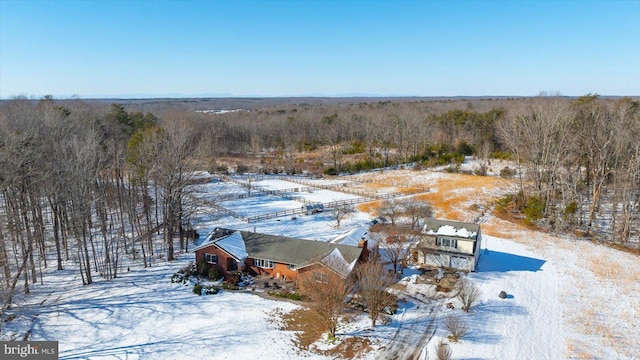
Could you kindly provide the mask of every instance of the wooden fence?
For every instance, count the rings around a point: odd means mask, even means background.
[[[346,205],[353,205],[368,202],[395,198],[429,191],[431,189],[412,186],[410,191],[399,191],[387,193],[378,193],[374,190],[355,188],[346,183],[321,184],[298,177],[275,175],[243,175],[231,177],[222,175],[218,177],[221,180],[236,183],[248,189],[249,194],[234,194],[221,197],[220,201],[232,200],[252,197],[273,195],[286,199],[297,201],[305,205],[315,205],[321,202],[308,200],[295,193],[311,192],[315,189],[322,189],[341,192],[358,196],[357,198],[321,203],[325,209]],[[222,207],[210,201],[206,201],[207,205],[222,213],[226,214],[250,223],[262,220],[307,213],[307,206],[247,217]],[[293,188],[274,190],[268,190],[251,186],[251,182],[260,181],[268,179],[277,179],[299,184],[305,186]],[[351,179],[347,179],[350,183],[362,184],[366,181]],[[398,187],[394,185],[387,185],[391,187]]]

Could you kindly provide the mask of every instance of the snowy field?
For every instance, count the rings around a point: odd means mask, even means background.
[[[269,195],[267,196],[262,196],[248,197],[242,199],[218,202],[217,205],[234,212],[243,216],[248,217],[272,213],[281,211],[294,210],[301,210],[305,205],[295,200],[287,200],[277,196]]]
[[[45,279],[45,286],[33,286],[36,294],[21,311],[33,314],[32,340],[59,340],[61,359],[101,358],[156,359],[224,359],[251,358],[258,348],[262,356],[296,359],[301,358],[324,359],[328,357],[298,351],[292,344],[293,334],[281,331],[270,314],[274,310],[286,312],[298,306],[285,302],[266,300],[254,294],[224,292],[204,297],[193,295],[191,287],[170,283],[170,275],[192,258],[186,254],[177,262],[159,264],[149,269],[140,269],[125,273],[112,282],[98,281],[91,286],[79,287],[78,275],[70,272]],[[558,277],[553,265],[521,245],[508,240],[490,238],[491,248],[481,258],[479,272],[470,275],[483,290],[482,303],[467,314],[458,309],[448,310],[440,302],[433,305],[440,321],[451,311],[463,317],[472,329],[471,334],[451,346],[455,358],[496,359],[565,359],[565,335],[562,325],[562,313],[558,293]],[[340,336],[366,336],[374,341],[375,349],[364,359],[375,359],[377,354],[384,354],[380,346],[391,340],[400,327],[413,326],[421,332],[429,318],[432,308],[409,301],[401,303],[398,313],[388,324],[378,326],[374,332],[369,332],[369,320],[362,316],[339,330]],[[416,296],[433,293],[431,285],[411,284],[412,276],[402,281],[408,284],[408,291]],[[440,325],[429,346],[433,348],[439,339],[449,335]],[[8,323],[4,336],[20,325],[29,327],[28,323]],[[499,299],[497,295],[502,290],[508,291],[509,299]]]
[[[258,348],[263,356],[271,357],[284,356],[296,357],[289,343],[293,334],[280,331],[269,314],[276,309],[286,312],[296,307],[292,304],[267,300],[255,295],[224,292],[215,296],[200,297],[193,294],[190,287],[170,283],[170,276],[188,260],[184,258],[176,263],[159,265],[148,269],[131,271],[110,282],[100,281],[86,287],[78,287],[79,280],[78,275],[67,272],[45,280],[47,285],[35,288],[40,298],[46,300],[42,305],[32,304],[27,310],[38,315],[33,324],[32,340],[59,340],[60,359],[110,358],[121,359],[250,359]]]
[[[254,187],[266,190],[285,190],[299,188],[306,186],[300,184],[279,179],[265,179],[263,180],[255,181],[251,182],[251,186]]]
[[[455,359],[637,359],[640,352],[640,302],[640,263],[636,256],[588,242],[571,240],[513,227],[488,215],[479,271],[468,276],[482,289],[482,301],[468,313],[462,313],[456,300],[444,298],[430,300],[436,295],[432,285],[417,284],[415,271],[408,269],[401,284],[406,285],[405,296],[396,315],[370,332],[368,319],[363,314],[338,330],[339,339],[355,336],[368,337],[374,348],[363,359],[384,359],[394,344],[417,339],[426,331],[434,331],[421,358],[434,359],[434,347],[441,338],[448,342]],[[293,343],[294,333],[279,330],[277,313],[288,312],[299,306],[283,301],[267,300],[255,294],[226,292],[204,297],[193,295],[191,287],[169,283],[172,274],[193,259],[193,254],[181,254],[178,261],[170,263],[157,259],[151,268],[142,269],[137,265],[110,282],[97,277],[93,285],[81,287],[78,273],[70,270],[45,272],[44,285],[34,284],[29,298],[15,297],[20,306],[15,320],[3,324],[1,340],[21,338],[30,328],[32,340],[57,340],[60,344],[60,359],[245,359],[259,357],[287,359],[327,359],[334,358],[298,350]],[[339,229],[329,212],[306,216],[286,217],[250,224],[227,216],[214,216],[204,210],[193,218],[202,237],[218,226],[324,241],[329,241],[350,230],[371,224],[371,215],[358,212],[343,221]],[[289,202],[263,196],[225,202],[234,212],[243,209],[247,215],[277,211],[278,206],[285,208]],[[472,331],[457,343],[449,342],[442,321],[450,313],[462,316]],[[437,186],[440,180],[446,181],[446,174],[411,171],[404,181],[427,186]],[[325,202],[343,195],[336,192],[323,192]],[[455,309],[448,309],[444,304],[450,301],[455,302]],[[505,290],[508,299],[499,299],[498,292]],[[219,194],[218,188],[208,183],[209,190]],[[383,176],[372,172],[371,177]]]
[[[334,191],[321,189],[315,189],[311,192],[303,192],[293,193],[293,196],[305,200],[305,201],[322,203],[340,201],[345,200],[358,199],[361,197],[356,195]]]

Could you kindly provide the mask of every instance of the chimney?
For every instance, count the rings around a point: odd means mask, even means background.
[[[358,247],[363,249],[360,255],[359,261],[365,261],[369,259],[369,251],[367,243],[368,243],[366,239],[363,236],[359,243],[358,242]]]

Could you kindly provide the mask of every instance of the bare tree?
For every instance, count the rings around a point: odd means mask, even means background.
[[[564,160],[568,159],[575,142],[577,135],[572,127],[573,117],[567,102],[559,98],[551,98],[539,97],[528,101],[512,112],[497,126],[500,137],[507,147],[515,153],[518,166],[522,163],[527,169],[527,173],[534,183],[535,195],[540,197],[545,205],[542,213],[546,215],[551,203],[555,184],[558,177],[558,171]],[[524,182],[520,178],[521,191],[524,198],[525,196]],[[523,172],[518,168],[518,174]],[[526,199],[522,198],[524,204]]]
[[[347,204],[342,204],[334,207],[334,213],[333,211],[334,218],[336,221],[336,227],[340,228],[341,222],[341,221],[355,212],[354,208],[351,205]]]
[[[444,323],[445,326],[450,333],[449,339],[454,342],[458,342],[460,338],[461,338],[469,334],[469,328],[467,325],[460,317],[450,314],[445,318]]]
[[[176,235],[180,235],[180,248],[183,248],[184,242],[182,227],[184,216],[184,202],[188,200],[186,190],[196,168],[192,157],[197,149],[198,135],[193,127],[181,119],[165,123],[162,128],[150,133],[148,141],[153,145],[149,147],[153,161],[153,169],[150,176],[162,190],[160,195],[162,203],[164,235],[167,247],[167,260],[174,260],[174,239]]]
[[[371,326],[375,327],[377,321],[383,312],[387,307],[395,305],[396,298],[386,290],[393,284],[393,278],[384,268],[383,264],[375,258],[359,265],[356,270],[356,275],[357,283],[356,288],[359,298],[365,307],[371,321]]]
[[[416,227],[421,219],[429,218],[432,217],[433,211],[431,205],[426,202],[418,200],[414,198],[407,201],[403,204],[405,212],[410,218],[411,222],[411,229],[416,231]]]
[[[411,252],[411,244],[414,238],[413,234],[409,231],[397,228],[398,227],[392,227],[393,231],[384,240],[379,243],[381,248],[384,250],[385,256],[393,265],[394,274],[398,271],[398,266],[408,259]]]
[[[328,332],[328,337],[330,341],[335,339],[337,328],[341,318],[344,313],[346,299],[353,289],[353,282],[349,279],[345,279],[333,271],[322,269],[326,271],[318,272],[313,272],[302,278],[301,287],[303,294],[309,298],[311,302],[309,308],[317,317],[324,330]]]
[[[462,303],[462,310],[468,313],[469,309],[479,302],[481,297],[482,293],[479,287],[466,278],[460,278],[456,286],[457,286],[456,298]]]
[[[379,210],[379,214],[387,218],[391,221],[391,226],[395,225],[396,222],[400,216],[402,211],[402,205],[397,201],[393,199],[388,199],[383,201]]]

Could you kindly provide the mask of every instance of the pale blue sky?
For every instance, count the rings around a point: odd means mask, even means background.
[[[640,95],[640,1],[337,1],[178,1],[108,0],[99,1],[27,0],[0,0],[0,97],[7,98],[21,94],[38,97],[43,95],[93,97],[203,96],[220,95],[244,96],[367,95],[438,96],[535,95],[541,91],[559,92],[565,95],[582,95],[590,92],[605,95]]]

